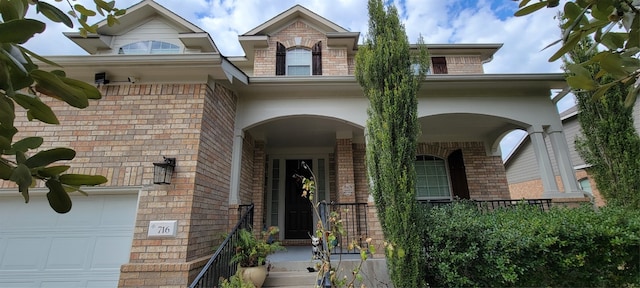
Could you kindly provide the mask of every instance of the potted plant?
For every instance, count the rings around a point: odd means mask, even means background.
[[[273,237],[278,234],[279,229],[273,226],[262,232],[260,237],[256,237],[251,231],[244,229],[238,230],[238,237],[235,249],[235,254],[231,260],[232,264],[238,264],[239,268],[242,272],[243,278],[252,281],[256,287],[260,288],[264,282],[267,273],[266,262],[267,256],[284,249],[278,241],[274,241]]]

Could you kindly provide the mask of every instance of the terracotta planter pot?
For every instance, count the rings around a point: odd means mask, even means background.
[[[251,281],[254,285],[257,288],[261,288],[264,283],[267,276],[267,270],[266,265],[260,265],[262,266],[250,267],[241,267],[242,271],[243,278],[247,281]]]

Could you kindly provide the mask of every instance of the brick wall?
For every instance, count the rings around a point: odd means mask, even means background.
[[[510,193],[512,199],[531,199],[542,198],[544,189],[541,179],[536,179],[534,180],[526,181],[517,183],[513,183],[509,185]],[[597,206],[604,206],[606,203],[602,196],[597,188],[596,184],[592,177],[590,177],[587,171],[583,169],[576,171],[576,179],[580,179],[588,177],[590,182],[595,202]],[[560,176],[556,176],[556,182],[560,191],[563,191],[564,187]]]
[[[471,199],[481,200],[502,199],[510,199],[509,189],[506,177],[506,173],[500,156],[487,156],[485,150],[484,144],[480,142],[439,142],[435,143],[420,143],[418,146],[418,155],[431,155],[446,159],[452,151],[462,149],[469,191]]]
[[[255,143],[255,146],[253,154],[253,169],[251,178],[252,182],[251,192],[252,196],[252,201],[255,205],[254,210],[254,227],[258,227],[261,229],[266,221],[265,209],[264,205],[266,189],[265,186],[266,160],[265,143],[260,141]]]
[[[311,49],[313,45],[319,41],[322,41],[322,74],[334,76],[339,75],[348,75],[349,71],[349,65],[347,60],[348,54],[346,48],[336,47],[327,48],[327,37],[322,33],[309,26],[303,21],[297,20],[277,33],[269,37],[269,48],[255,49],[254,76],[275,76],[276,43],[280,41],[287,49],[295,47],[301,47]],[[299,46],[296,43],[296,37],[300,38]]]
[[[125,84],[100,87],[104,99],[92,102],[88,108],[80,110],[47,98],[42,98],[56,113],[62,125],[57,126],[47,125],[37,122],[27,122],[24,111],[18,111],[16,125],[21,131],[16,139],[36,135],[45,137],[45,148],[67,146],[77,150],[77,156],[71,163],[73,173],[102,174],[110,180],[105,186],[118,187],[140,187],[139,202],[129,263],[122,266],[119,287],[184,287],[205,262],[220,234],[226,232],[233,124],[235,114],[236,96],[221,86],[210,87],[206,84],[155,84],[133,85]],[[152,185],[153,163],[161,161],[163,156],[177,158],[177,166],[170,185]],[[147,238],[147,228],[150,220],[178,220],[178,229],[176,238]],[[11,183],[1,182],[2,187],[12,187]]]

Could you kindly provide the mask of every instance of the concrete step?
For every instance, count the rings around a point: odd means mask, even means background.
[[[271,270],[262,287],[291,287],[289,288],[298,287],[314,287],[314,283],[316,282],[317,273],[315,272],[311,273],[306,271],[275,271]]]

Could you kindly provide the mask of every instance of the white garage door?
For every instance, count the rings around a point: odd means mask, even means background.
[[[117,287],[120,266],[128,262],[137,205],[137,194],[121,195],[93,195],[86,197],[81,195],[72,197],[73,205],[72,210],[66,214],[58,214],[51,209],[44,195],[32,196],[29,204],[25,204],[22,197],[16,192],[17,197],[0,196],[0,287]]]

